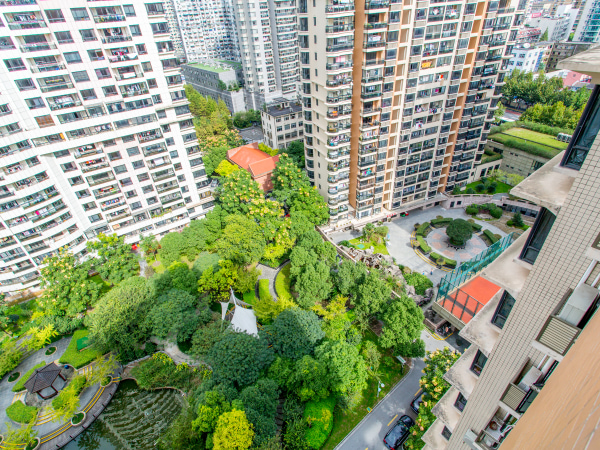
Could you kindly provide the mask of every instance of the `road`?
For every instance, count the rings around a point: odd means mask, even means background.
[[[346,437],[335,449],[340,450],[387,450],[383,443],[383,438],[394,422],[403,414],[407,414],[414,419],[416,415],[410,408],[410,403],[419,390],[419,383],[425,363],[422,359],[415,359],[413,367],[410,371],[366,417]],[[441,341],[432,337],[427,331],[423,331],[421,337],[425,341],[427,350],[432,351],[447,346],[462,351],[464,347],[457,345],[454,335],[446,341]]]

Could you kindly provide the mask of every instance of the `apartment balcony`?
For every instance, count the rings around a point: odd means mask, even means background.
[[[329,53],[348,52],[352,52],[354,47],[354,45],[351,41],[350,43],[336,44],[327,45],[326,48],[326,52]]]
[[[123,35],[105,36],[101,38],[102,42],[103,43],[108,44],[131,41],[133,37],[128,35],[124,34]]]
[[[365,60],[363,63],[366,67],[379,66],[379,65],[384,66],[385,64],[385,60],[373,59],[368,59],[370,60]]]
[[[97,175],[93,175],[89,177],[86,177],[87,183],[88,181],[89,186],[94,186],[108,182],[114,180],[115,178],[114,174],[111,172],[107,172],[102,174]]]
[[[454,387],[467,399],[468,399],[476,385],[478,380],[477,374],[471,370],[472,363],[478,350],[475,345],[470,345],[457,361],[453,365],[444,376],[444,379],[450,383]]]
[[[104,168],[109,167],[109,163],[106,161],[102,159],[98,160],[92,160],[81,164],[81,170],[83,173],[87,173]]]
[[[346,201],[348,201],[348,195],[340,195],[340,196],[333,198],[329,198],[328,202],[329,206],[334,206]]]
[[[349,75],[336,77],[335,79],[328,79],[326,82],[326,87],[331,88],[337,88],[345,86],[349,86],[352,82],[352,78],[351,73],[347,74]]]
[[[351,116],[353,110],[349,109],[341,109],[343,110],[338,110],[328,111],[327,114],[327,118],[332,119],[346,118]]]
[[[20,46],[20,48],[21,52],[25,53],[32,52],[44,51],[48,51],[52,49],[56,49],[57,45],[53,43],[45,42],[43,43],[28,44]]]
[[[74,155],[77,159],[97,154],[103,153],[102,149],[98,149],[93,146],[84,146],[86,147],[81,147],[74,152]]]
[[[378,12],[383,13],[387,12],[387,8],[389,7],[390,1],[388,0],[367,0],[364,7],[366,12],[373,14]]]
[[[333,173],[337,172],[346,168],[350,165],[349,161],[345,160],[347,161],[341,161],[338,163],[329,163],[327,167],[328,172]]]
[[[381,97],[382,93],[381,91],[375,91],[371,92],[362,92],[361,95],[361,99],[365,100],[368,99],[373,99]]]
[[[109,196],[117,194],[121,192],[120,188],[116,184],[114,185],[105,187],[98,189],[97,189],[92,192],[95,198],[98,199],[104,198]]]
[[[346,4],[334,5],[329,4],[325,6],[325,12],[328,17],[340,16],[353,15],[354,11],[354,2]]]
[[[175,176],[175,172],[172,170],[165,170],[167,171],[163,171],[157,172],[152,174],[152,177],[155,182]]]
[[[345,94],[333,96],[327,96],[326,99],[326,103],[332,105],[341,103],[350,102],[352,99],[352,93],[347,93],[349,94]]]
[[[127,209],[108,214],[106,215],[108,223],[121,219],[125,217],[130,216],[130,214]]]
[[[544,207],[555,213],[557,212],[564,203],[578,174],[577,170],[569,169],[559,165],[564,155],[563,151],[530,175],[511,190],[511,194],[515,196],[532,202],[539,206]]]
[[[66,68],[64,64],[54,63],[48,63],[44,64],[38,63],[34,66],[30,68],[33,73],[41,73],[52,72],[60,70],[64,70]]]
[[[345,62],[331,63],[327,63],[325,68],[329,71],[334,71],[348,69],[352,69],[353,65],[352,61],[343,61]]]
[[[139,56],[135,53],[131,53],[129,54],[118,55],[112,56],[108,56],[108,59],[110,63],[117,63],[130,61],[137,60]]]
[[[126,203],[122,197],[118,197],[118,198],[113,199],[100,203],[100,208],[102,211],[106,211],[111,210],[120,206],[124,206],[127,204]]]
[[[93,16],[95,24],[96,23],[100,23],[119,22],[126,21],[127,19],[125,15],[115,14],[107,14],[105,15],[95,15]]]
[[[70,94],[61,97],[49,98],[46,99],[49,106],[52,111],[64,109],[78,106],[83,105],[76,94]]]
[[[341,24],[339,25],[327,25],[325,30],[327,34],[332,35],[353,34],[354,29],[354,25],[352,24]]]
[[[33,29],[46,28],[47,26],[46,22],[40,18],[35,17],[26,20],[14,21],[8,21],[8,25],[9,29],[14,30],[29,30]]]
[[[386,41],[383,39],[367,39],[367,41],[363,43],[363,47],[365,50],[372,51],[377,51],[384,50],[386,45]],[[376,36],[370,35],[374,38]]]
[[[41,86],[40,88],[43,93],[51,92],[66,89],[70,89],[74,87],[73,83],[64,81],[66,82],[64,82],[58,83],[51,86],[45,85],[47,86]]]
[[[31,199],[21,203],[18,205],[25,209],[39,204],[52,198],[58,195],[58,190],[53,192],[47,193],[41,194],[43,193],[38,193],[31,196],[30,195]]]
[[[328,159],[332,160],[336,160],[350,155],[350,151],[349,147],[347,148],[342,148],[338,150],[332,150],[328,151],[327,158]]]

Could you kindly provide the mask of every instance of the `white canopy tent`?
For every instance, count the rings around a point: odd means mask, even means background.
[[[231,323],[234,330],[240,332],[244,332],[254,336],[258,336],[258,331],[256,318],[253,310],[250,308],[243,302],[236,298],[232,290],[231,290],[229,302],[221,302],[222,310],[222,320],[225,320],[227,313],[229,304],[231,303],[235,306],[231,313]]]

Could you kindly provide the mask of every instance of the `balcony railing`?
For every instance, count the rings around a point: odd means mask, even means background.
[[[39,43],[37,44],[31,44],[20,46],[20,50],[23,52],[47,51],[51,49],[55,49],[57,48],[56,44],[52,43]]]
[[[99,23],[114,22],[123,21],[127,20],[125,15],[113,14],[108,14],[106,15],[95,15],[94,18],[95,23]]]

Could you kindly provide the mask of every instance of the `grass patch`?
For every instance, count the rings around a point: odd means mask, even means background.
[[[272,297],[269,290],[269,280],[267,279],[259,279],[258,282],[259,298],[263,300],[268,299],[272,300]]]
[[[403,367],[392,355],[390,351],[384,350],[378,347],[383,356],[379,371],[381,375],[381,381],[385,385],[377,398],[377,380],[371,377],[368,381],[368,386],[363,392],[363,397],[360,403],[354,409],[344,411],[339,408],[335,409],[334,414],[332,431],[329,437],[325,442],[321,450],[333,450],[350,431],[368,414],[366,407],[373,408],[403,377],[408,371],[408,367]],[[362,340],[369,340],[377,344],[377,337],[372,331],[368,331]]]
[[[26,388],[24,386],[25,383],[34,372],[37,369],[44,367],[46,364],[43,360],[42,362],[38,364],[25,373],[19,380],[12,388],[13,393],[14,392],[18,392]]]
[[[55,353],[57,349],[55,349],[57,348],[53,346],[51,347],[50,347],[46,350],[45,355],[51,355]]]
[[[562,150],[567,148],[569,142],[558,141],[554,136],[523,128],[516,127],[508,130],[504,131],[504,133],[509,135],[525,139]]]
[[[65,352],[59,361],[62,364],[67,364],[71,365],[77,369],[82,367],[90,363],[97,357],[101,355],[101,352],[92,346],[88,347],[81,351],[77,350],[77,341],[88,336],[88,329],[74,331],[75,332]]]
[[[378,243],[374,241],[364,241],[362,237],[356,238],[349,241],[352,246],[359,249],[364,250],[373,246],[375,253],[379,253],[385,255],[389,255],[386,247],[384,243]]]
[[[283,298],[292,299],[291,286],[290,272],[291,268],[291,264],[287,264],[282,270],[280,270],[276,277],[275,284],[275,289],[278,297]]]
[[[332,430],[333,417],[333,413],[336,402],[336,398],[332,396],[319,401],[309,401],[306,405],[304,412],[304,417],[312,426],[306,430],[305,437],[306,441],[310,448],[316,449],[320,449],[325,441],[329,436]]]
[[[528,153],[534,155],[546,158],[551,159],[567,147],[568,143],[556,140],[553,136],[522,128],[515,127],[489,136],[489,139],[502,144],[508,147],[514,148]]]
[[[78,424],[79,423],[83,420],[84,416],[84,414],[80,412],[80,413],[75,414],[72,419],[72,423],[74,424]]]
[[[490,151],[489,155],[488,153],[487,153],[483,155],[481,162],[481,164],[484,164],[500,160],[503,157],[502,154],[494,152],[495,151]]]
[[[20,374],[20,372],[15,372],[11,374],[8,379],[8,382],[12,382],[19,378]]]
[[[498,184],[494,193],[509,193],[512,188],[512,186],[503,182],[493,179],[493,181]],[[460,192],[464,194],[466,190],[470,188],[474,189],[476,194],[487,194],[486,190],[480,193],[476,190],[476,186],[482,184],[479,180],[466,185],[464,189]]]
[[[90,276],[90,280],[97,284],[101,285],[100,295],[103,295],[112,289],[112,286],[106,281],[101,278],[99,274],[97,274],[91,277]]]
[[[27,406],[20,400],[13,403],[6,409],[6,413],[9,418],[15,422],[20,423],[28,423],[35,419],[37,415],[38,408],[31,406]]]
[[[255,290],[252,290],[243,294],[243,301],[249,304],[254,305],[257,300],[255,292]]]
[[[217,253],[210,253],[205,251],[200,253],[193,263],[193,268],[198,274],[202,274],[205,270],[211,267],[217,269],[220,257]]]

